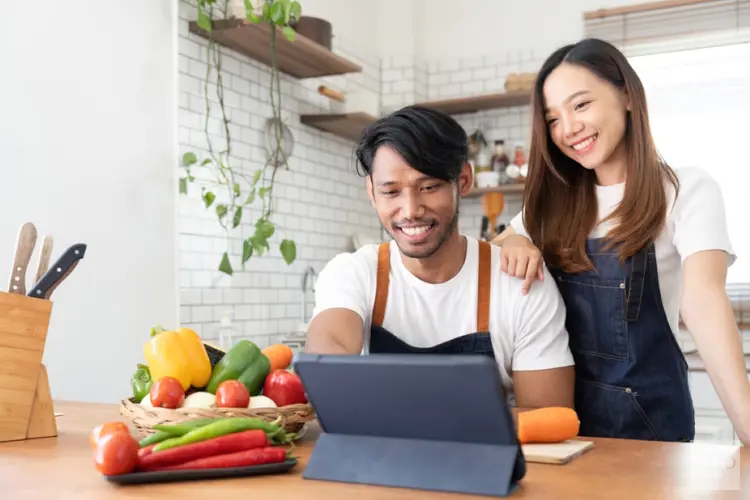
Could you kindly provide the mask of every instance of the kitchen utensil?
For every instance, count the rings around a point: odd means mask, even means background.
[[[80,260],[84,258],[87,248],[87,244],[79,243],[68,248],[48,271],[44,275],[28,294],[29,297],[49,299],[52,293],[59,285],[75,268]]]
[[[9,292],[11,293],[26,294],[26,271],[30,261],[37,239],[37,230],[33,223],[27,222],[21,226],[18,236],[15,255],[10,279]]]
[[[569,462],[594,447],[594,443],[589,441],[577,440],[569,440],[559,443],[531,443],[522,445],[522,451],[527,462],[554,464],[564,464]]]
[[[53,246],[53,240],[52,236],[48,235],[44,238],[41,251],[39,257],[37,270],[34,283],[39,282],[43,275],[47,272]]]
[[[344,94],[338,91],[323,85],[318,86],[318,93],[331,99],[339,102],[344,103],[345,99]]]
[[[483,194],[483,206],[485,215],[488,216],[490,232],[490,240],[496,236],[495,231],[497,217],[502,213],[504,206],[504,194],[497,192],[492,192]]]

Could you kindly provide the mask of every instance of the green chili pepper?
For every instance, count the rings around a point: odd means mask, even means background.
[[[174,435],[161,431],[153,433],[148,436],[140,441],[139,444],[141,448],[166,440]]]
[[[157,424],[152,427],[155,429],[167,433],[172,437],[177,436],[182,436],[195,429],[221,420],[225,420],[225,418],[205,418],[203,419],[197,419],[183,422],[176,424]]]
[[[152,385],[152,380],[148,366],[142,364],[138,364],[137,369],[131,378],[131,385],[133,392],[134,402],[139,403],[147,396],[148,396]]]
[[[269,422],[253,418],[230,417],[192,430],[183,436],[175,437],[162,441],[153,448],[153,452],[156,452],[175,447],[207,440],[229,434],[255,429],[259,429],[274,435],[284,430],[278,426],[279,419],[273,422]]]

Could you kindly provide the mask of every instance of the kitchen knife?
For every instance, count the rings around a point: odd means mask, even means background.
[[[47,272],[53,245],[53,241],[52,236],[48,235],[44,238],[41,251],[39,257],[37,270],[35,278],[35,283],[38,283],[44,274]]]
[[[87,249],[87,245],[83,243],[78,243],[68,248],[27,295],[30,297],[49,299],[52,293],[59,285],[73,270],[84,257]]]
[[[10,279],[9,292],[11,293],[26,294],[26,273],[37,239],[37,230],[33,223],[27,222],[20,229],[18,236],[15,255]]]

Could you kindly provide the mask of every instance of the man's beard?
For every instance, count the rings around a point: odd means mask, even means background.
[[[426,259],[434,255],[444,244],[457,229],[459,216],[458,206],[452,218],[446,225],[439,225],[436,237],[436,242],[433,247],[420,248],[415,251],[410,251],[401,247],[398,239],[394,235],[394,231],[399,231],[399,229],[388,229],[381,221],[381,225],[396,243],[402,254],[410,258],[419,259]]]

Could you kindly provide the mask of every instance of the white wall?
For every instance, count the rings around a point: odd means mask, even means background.
[[[506,0],[463,0],[459,2],[452,0],[413,0],[420,4],[418,8],[422,21],[417,36],[421,36],[422,57],[429,61],[517,50],[548,52],[560,45],[574,41],[583,35],[583,12],[593,10],[642,3],[642,0],[577,0],[573,2],[562,2],[547,0],[529,0],[525,2]]]
[[[4,27],[0,32],[3,66],[0,82],[0,140],[4,191],[0,207],[0,289],[6,290],[19,227],[28,220],[38,227],[39,240],[26,281],[31,288],[42,237],[50,233],[55,239],[53,261],[70,245],[81,241],[89,245],[86,257],[53,295],[54,306],[44,360],[48,368],[52,394],[57,399],[116,402],[130,393],[129,378],[142,357],[142,347],[153,324],[175,325],[178,320],[178,288],[176,269],[176,182],[175,117],[176,113],[174,19],[174,0],[134,0],[127,2],[78,1],[74,8],[58,1],[41,0],[15,3],[3,10]]]

